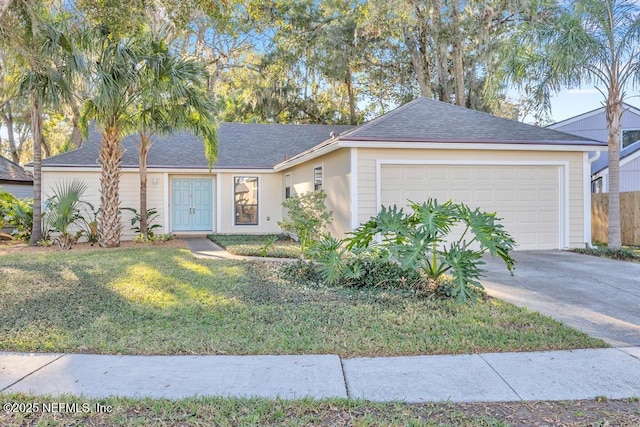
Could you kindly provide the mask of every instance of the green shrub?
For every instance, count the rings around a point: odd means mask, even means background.
[[[324,282],[324,278],[321,271],[316,263],[300,260],[297,261],[283,264],[280,268],[279,272],[281,277],[289,282],[304,286],[316,286]]]
[[[72,181],[62,182],[56,185],[52,196],[47,200],[46,207],[43,215],[47,230],[45,237],[51,232],[57,233],[53,239],[61,249],[70,249],[82,234],[84,229],[91,230],[90,222],[84,218],[83,213],[89,208],[90,212],[94,212],[92,205],[82,200],[83,195],[86,191],[87,187],[84,182],[77,180]],[[78,231],[72,234],[72,229],[74,226],[82,228]],[[91,240],[91,235],[88,235],[88,239]]]
[[[447,276],[451,278],[451,297],[458,302],[468,302],[476,299],[483,289],[479,279],[483,271],[480,266],[484,264],[482,257],[487,252],[502,259],[510,272],[514,269],[515,262],[509,253],[516,244],[496,218],[496,213],[483,212],[478,209],[471,210],[467,205],[450,201],[440,204],[434,199],[429,199],[423,203],[411,203],[411,212],[406,213],[395,206],[389,208],[383,207],[378,214],[353,232],[351,237],[346,239],[347,249],[375,251],[386,254],[390,260],[396,262],[405,270],[412,269],[420,271],[427,279],[437,283]],[[451,235],[454,228],[463,230],[459,237]]]
[[[459,302],[471,302],[482,294],[482,286],[478,280],[483,271],[480,266],[484,264],[481,257],[487,252],[502,259],[511,272],[515,263],[509,253],[516,244],[496,218],[496,214],[472,210],[464,204],[450,201],[440,205],[434,198],[421,204],[412,203],[410,213],[405,213],[403,209],[382,207],[378,215],[372,218],[353,232],[351,237],[340,241],[326,234],[318,240],[310,252],[325,282],[331,284],[340,283],[358,286],[400,285],[429,290],[437,295],[450,297]],[[457,239],[451,233],[454,228],[463,230]]]
[[[138,234],[134,240],[135,241],[149,242],[154,240],[155,233],[153,231],[154,229],[162,227],[162,225],[157,223],[153,223],[159,216],[157,209],[153,208],[146,210],[147,222],[147,233],[141,233],[140,224],[141,217],[140,213],[137,209],[133,208],[124,207],[120,209],[128,211],[133,212],[133,216],[131,219],[131,227],[130,229]]]
[[[19,199],[7,192],[0,191],[0,228],[8,227],[13,229],[12,236],[18,240],[29,241],[31,236],[33,221],[33,199]]]
[[[330,223],[332,219],[332,212],[328,212],[326,208],[326,193],[323,191],[315,191],[302,194],[296,197],[289,198],[282,204],[287,210],[288,219],[278,222],[278,225],[285,231],[293,234],[299,239],[301,250],[304,255],[308,255],[311,248]]]

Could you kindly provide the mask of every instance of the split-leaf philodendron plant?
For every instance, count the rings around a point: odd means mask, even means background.
[[[440,204],[434,199],[429,199],[423,203],[411,203],[411,212],[406,212],[396,206],[382,208],[378,214],[353,232],[351,237],[345,239],[346,250],[339,251],[343,257],[354,253],[371,252],[400,265],[404,270],[419,270],[427,279],[437,282],[442,280],[446,275],[450,276],[451,284],[451,295],[457,302],[467,302],[477,299],[478,291],[483,288],[479,280],[482,274],[483,256],[486,252],[499,257],[504,261],[509,271],[514,270],[515,260],[509,255],[515,243],[494,213],[484,212],[477,208],[473,210],[464,204],[450,201]]]

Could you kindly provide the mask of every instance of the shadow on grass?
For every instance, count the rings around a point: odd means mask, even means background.
[[[242,263],[230,261],[217,262],[214,269],[211,264],[195,262],[187,250],[155,248],[146,250],[122,249],[80,252],[59,252],[10,255],[0,260],[0,271],[4,284],[0,285],[0,349],[25,351],[118,352],[144,353],[151,352],[172,353],[191,350],[199,345],[190,341],[190,337],[197,341],[203,339],[203,329],[217,321],[221,322],[232,313],[246,311],[245,304],[236,298],[237,289],[248,279]]]

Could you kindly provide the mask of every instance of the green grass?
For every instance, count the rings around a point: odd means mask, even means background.
[[[206,236],[212,241],[225,249],[230,253],[237,255],[265,257],[288,258],[299,258],[301,253],[299,244],[285,235],[225,235],[214,234]]]
[[[0,394],[2,402],[29,404],[57,403],[59,407],[74,404],[78,407],[87,408],[87,412],[69,410],[50,414],[39,411],[35,413],[6,412],[0,411],[0,424],[4,426],[68,426],[72,425],[111,426],[146,426],[151,425],[174,426],[340,426],[416,426],[505,427],[513,425],[551,425],[594,426],[598,425],[637,426],[640,420],[637,402],[631,400],[597,401],[477,403],[460,404],[448,403],[431,403],[415,405],[396,403],[374,403],[361,400],[327,399],[316,401],[308,399],[292,401],[283,400],[196,397],[178,400],[156,399],[131,399],[125,398],[87,399],[69,396],[55,397],[35,397],[22,394]],[[97,405],[108,410],[96,411]]]
[[[606,344],[536,313],[493,299],[470,306],[456,306],[450,302],[413,296],[399,291],[372,290],[292,284],[280,278],[281,263],[252,263],[241,261],[196,259],[185,249],[152,247],[108,250],[62,251],[11,254],[0,257],[0,350],[149,354],[338,354],[342,356],[361,356],[523,351],[600,347]]]

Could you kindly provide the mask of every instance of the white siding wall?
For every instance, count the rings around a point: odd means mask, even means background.
[[[584,247],[584,194],[583,171],[583,154],[578,152],[501,151],[437,150],[385,149],[370,149],[358,148],[358,219],[361,224],[378,212],[376,182],[376,163],[377,159],[386,160],[437,160],[442,161],[497,162],[513,161],[550,162],[565,161],[569,163],[568,178],[569,193],[566,198],[568,206],[568,246],[573,247]]]
[[[283,171],[282,176],[288,173],[291,174],[292,184],[292,195],[299,195],[314,189],[314,168],[323,165],[323,188],[327,194],[327,209],[333,212],[333,221],[329,228],[329,232],[338,237],[344,237],[347,232],[351,231],[351,192],[350,188],[351,166],[350,149],[342,149]],[[283,195],[284,190],[280,190]]]
[[[567,123],[562,122],[549,126],[553,129],[587,138],[604,142],[608,142],[608,136],[606,116],[604,111],[576,120],[571,120]],[[640,158],[626,164],[622,164],[620,168],[620,191],[636,191],[640,190]],[[622,117],[621,126],[622,130],[633,129],[640,129],[640,115],[629,110],[625,110]],[[602,192],[608,192],[608,169],[593,176],[596,177],[603,177],[603,182]],[[600,163],[596,160],[596,164]]]
[[[16,197],[21,199],[28,198],[33,198],[34,194],[33,193],[33,186],[30,184],[18,184],[14,183],[2,182],[0,185],[0,191],[5,191],[12,194]]]
[[[52,196],[57,185],[76,179],[83,181],[88,187],[84,199],[98,208],[100,204],[100,171],[90,172],[64,172],[48,170],[43,170],[42,187],[42,196],[43,202]],[[155,208],[160,215],[156,222],[162,225],[164,214],[164,174],[150,170],[148,174],[147,191],[147,208]],[[139,176],[138,171],[124,170],[121,176],[120,185],[120,206],[139,209]],[[122,240],[129,240],[136,235],[130,229],[131,212],[123,211],[122,216],[123,231]],[[163,227],[156,229],[156,233],[166,233]],[[152,183],[155,177],[157,180],[157,184]]]
[[[621,166],[620,175],[620,192],[625,192],[636,191],[640,190],[640,157],[639,157]]]
[[[218,173],[220,195],[218,197],[221,203],[220,210],[220,228],[217,232],[225,234],[255,234],[280,233],[281,230],[276,223],[282,220],[282,209],[281,205],[284,198],[283,174],[279,173],[253,173],[249,172],[235,173]],[[234,176],[258,176],[259,220],[259,225],[247,225],[235,226],[234,221]]]

